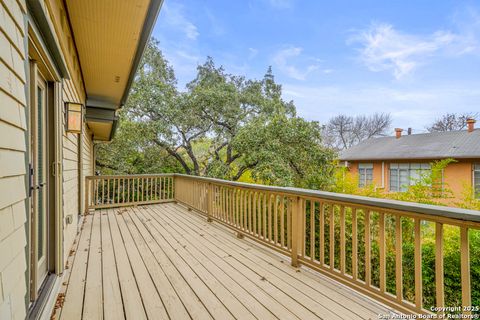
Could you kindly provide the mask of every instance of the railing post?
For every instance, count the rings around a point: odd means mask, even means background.
[[[212,222],[213,200],[213,187],[211,183],[208,183],[207,192],[207,220],[208,222]]]
[[[292,240],[291,249],[291,264],[294,268],[299,266],[298,257],[300,253],[302,247],[303,235],[303,228],[302,224],[303,218],[303,213],[301,209],[299,196],[293,198],[291,203],[292,207],[292,226],[291,231],[292,229],[291,242]]]
[[[85,186],[84,203],[84,214],[88,214],[89,210],[89,198],[90,196],[89,191],[90,179],[86,178],[85,179]]]
[[[468,233],[469,228],[463,225],[460,229],[460,240],[461,262],[461,279],[462,301],[462,305],[468,307],[472,306],[471,291],[471,286],[470,279],[471,275],[470,268],[469,238]],[[471,313],[470,309],[466,309],[463,313],[465,315],[470,315]]]

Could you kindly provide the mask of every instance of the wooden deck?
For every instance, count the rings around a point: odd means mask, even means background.
[[[72,254],[68,280],[64,283],[66,292],[62,308],[57,310],[56,316],[66,320],[87,319],[269,319],[377,319],[378,314],[389,314],[391,310],[319,274],[304,268],[297,269],[290,266],[289,259],[248,240],[236,238],[234,232],[216,223],[208,223],[204,217],[177,204],[168,203],[141,207],[98,210],[86,217]]]

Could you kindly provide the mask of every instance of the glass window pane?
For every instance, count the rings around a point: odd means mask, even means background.
[[[370,169],[373,168],[373,163],[360,163],[359,165],[359,169],[360,168]]]
[[[406,191],[407,191],[408,187],[410,184],[409,174],[409,170],[407,169],[400,169],[399,172],[399,190],[403,192]]]
[[[390,191],[398,191],[398,170],[396,169],[390,169]]]
[[[474,189],[475,197],[479,199],[480,199],[480,165],[476,164],[474,168],[475,168],[474,175]]]

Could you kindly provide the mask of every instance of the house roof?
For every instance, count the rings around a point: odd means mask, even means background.
[[[468,132],[467,130],[418,134],[404,135],[397,139],[395,136],[389,137],[372,138],[364,141],[359,144],[341,152],[339,158],[341,161],[364,160],[387,160],[410,159],[431,159],[454,158],[480,158],[480,129],[477,129],[472,132]]]

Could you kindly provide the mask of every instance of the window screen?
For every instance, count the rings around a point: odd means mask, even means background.
[[[420,180],[422,176],[430,171],[431,167],[429,163],[391,163],[390,166],[390,191],[399,192],[403,192],[407,191],[409,186],[414,185]]]
[[[474,164],[474,168],[473,177],[474,188],[475,198],[480,199],[480,164]]]
[[[373,164],[371,163],[360,163],[359,166],[359,187],[364,187],[371,184],[373,180]]]

